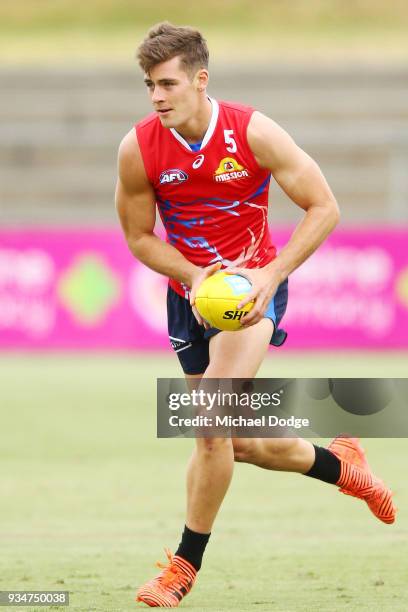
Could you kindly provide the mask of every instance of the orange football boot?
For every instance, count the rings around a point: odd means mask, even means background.
[[[165,549],[166,554],[169,562],[167,566],[157,562],[157,566],[164,569],[159,575],[139,588],[136,596],[136,600],[144,603],[151,607],[163,607],[168,608],[177,607],[182,599],[189,593],[196,579],[197,572],[193,566],[187,561],[181,557],[177,556],[173,556],[169,550]]]
[[[385,523],[390,524],[395,521],[396,509],[392,501],[392,493],[381,480],[373,474],[365,456],[364,450],[359,443],[359,439],[351,437],[337,437],[331,443],[328,448],[341,462],[341,471],[339,481],[336,483],[342,493],[356,497],[365,501],[372,512],[378,519]]]

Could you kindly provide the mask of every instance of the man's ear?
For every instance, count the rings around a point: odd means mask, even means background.
[[[209,74],[207,69],[202,68],[197,71],[197,72],[194,78],[194,82],[195,82],[198,90],[203,92],[206,88],[208,84],[209,80]]]

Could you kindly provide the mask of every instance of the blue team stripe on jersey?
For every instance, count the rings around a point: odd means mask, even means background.
[[[268,175],[268,176],[262,184],[258,187],[256,191],[247,198],[249,200],[256,197],[260,195],[265,191],[269,184],[271,178],[271,174]]]
[[[203,201],[203,205],[209,207],[215,208],[218,210],[222,210],[232,215],[239,216],[240,216],[240,213],[236,211],[230,210],[231,209],[236,207],[240,205],[240,201],[235,201],[233,202],[228,204],[224,206],[219,206],[215,204],[205,203]]]
[[[230,200],[214,197],[209,197],[207,198],[198,198],[194,200],[186,202],[174,202],[174,204],[181,207],[198,204],[224,211],[228,214],[235,216],[240,216],[239,212],[233,209],[237,208],[242,203],[238,200]],[[174,223],[190,227],[198,224],[201,225],[205,224],[205,220],[209,221],[213,218],[208,219],[200,218],[193,218],[189,220],[182,220],[178,218],[179,213],[174,213],[172,201],[159,199],[158,197],[157,202],[162,205],[162,211],[167,223]],[[250,200],[262,194],[267,188],[270,182],[271,174],[262,183],[253,194],[251,194],[246,200]]]

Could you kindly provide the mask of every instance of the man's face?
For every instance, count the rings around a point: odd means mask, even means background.
[[[176,128],[186,123],[196,112],[199,102],[200,97],[199,90],[199,83],[197,77],[191,78],[183,69],[178,56],[159,64],[153,67],[149,75],[145,75],[145,80],[154,110],[157,112],[163,127],[170,128]]]

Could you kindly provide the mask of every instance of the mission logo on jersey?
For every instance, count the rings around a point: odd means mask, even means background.
[[[215,170],[214,178],[216,182],[224,182],[244,178],[249,176],[248,171],[242,166],[232,157],[227,157],[222,159],[216,171]]]

